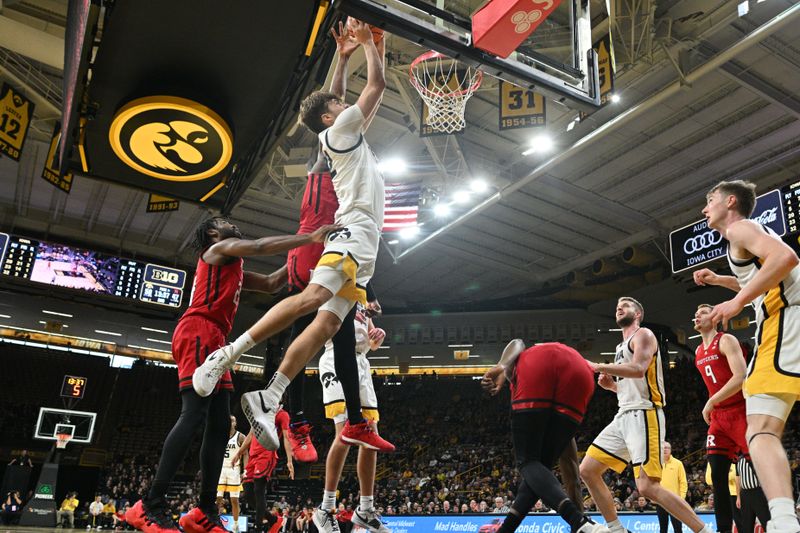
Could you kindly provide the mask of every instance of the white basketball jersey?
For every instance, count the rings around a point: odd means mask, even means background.
[[[616,377],[618,403],[620,412],[638,409],[652,409],[656,407],[662,407],[666,406],[662,366],[660,358],[660,349],[657,349],[647,369],[643,378],[626,378]],[[630,363],[634,360],[630,344],[633,334],[617,346],[614,364]]]
[[[383,178],[378,168],[378,160],[368,145],[361,131],[365,119],[358,105],[352,105],[340,113],[333,126],[321,132],[319,138],[323,151],[328,163],[335,192],[340,206],[335,214],[335,223],[345,226],[348,224],[362,221],[366,218],[371,219],[379,228],[383,227],[385,194]]]
[[[800,266],[798,264],[780,284],[767,292],[756,297],[752,302],[756,312],[756,320],[759,325],[768,317],[773,315],[782,309],[786,307],[800,304]],[[741,287],[745,287],[753,278],[760,268],[762,261],[756,257],[749,260],[744,260],[733,257],[729,246],[728,261],[733,274],[737,279]],[[774,238],[780,239],[770,227],[762,226],[765,232]]]
[[[232,460],[234,456],[238,452],[241,447],[240,442],[240,438],[242,435],[240,432],[236,431],[233,436],[227,441],[225,456],[224,454],[223,468],[233,468]]]

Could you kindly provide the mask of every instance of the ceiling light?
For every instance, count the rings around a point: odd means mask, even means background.
[[[411,359],[432,359],[435,357],[432,355],[427,355],[423,356],[411,356]]]
[[[381,173],[390,174],[399,174],[406,171],[407,166],[404,160],[399,158],[388,158],[390,159],[383,160],[378,163],[378,168]]]
[[[680,352],[676,351],[672,351],[668,350],[668,354],[677,354]]]
[[[616,352],[600,352],[600,355],[616,355]]]
[[[73,315],[71,314],[64,313],[46,310],[42,310],[43,313],[56,316],[60,316],[69,318],[73,318]]]
[[[738,4],[738,15],[741,17],[747,15],[749,12],[749,4],[747,0],[744,1]]]
[[[121,333],[113,332],[102,330],[94,330],[95,333],[114,336],[122,336],[122,334]]]
[[[574,128],[577,123],[576,119],[569,122],[569,123],[567,126],[566,131],[570,131]]]
[[[700,334],[696,334],[698,335],[694,335],[687,338],[689,339],[692,339],[699,338],[703,335]]]
[[[465,190],[458,190],[453,195],[453,202],[461,204],[468,202],[470,199],[470,193]]]
[[[470,188],[473,192],[478,193],[485,193],[488,189],[488,185],[486,181],[481,179],[473,179],[470,183]]]
[[[529,148],[522,153],[522,155],[529,155],[533,153],[544,153],[548,152],[552,150],[554,145],[553,141],[550,136],[545,134],[541,134],[533,138],[529,144]]]
[[[399,240],[397,239],[392,239],[387,242],[387,244],[392,245],[399,243]]]
[[[7,319],[12,317],[10,315],[0,314],[0,318],[4,318]]]
[[[368,359],[371,360],[388,360],[389,358],[389,356],[369,356]]]
[[[379,349],[390,349],[390,346],[386,345],[382,345],[377,348]]]
[[[621,97],[617,94],[612,94],[610,98],[610,101],[613,103],[618,103],[621,101]]]
[[[466,348],[473,347],[473,344],[448,344],[448,347],[451,348]]]
[[[450,204],[442,203],[441,202],[434,205],[433,211],[435,216],[440,218],[447,217],[451,212]]]
[[[419,230],[418,226],[410,226],[402,229],[398,232],[400,237],[406,240],[411,239],[415,237],[419,234]]]
[[[165,330],[163,330],[147,327],[143,326],[139,329],[146,331],[154,332],[159,333],[168,334],[169,332]]]
[[[158,339],[148,338],[145,340],[152,342],[171,345],[173,343],[170,341],[166,341]]]

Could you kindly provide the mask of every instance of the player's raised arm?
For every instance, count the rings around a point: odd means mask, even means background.
[[[263,292],[273,294],[277,292],[287,283],[288,277],[287,265],[283,266],[269,275],[248,271],[243,272],[243,282],[242,289]]]
[[[727,288],[738,293],[741,288],[737,279],[735,276],[722,276],[715,273],[708,268],[704,268],[693,272],[693,278],[695,283],[700,286],[714,285]]]
[[[337,60],[331,82],[330,92],[336,96],[341,100],[344,100],[346,93],[346,87],[347,67],[349,59],[353,52],[358,48],[359,44],[348,32],[343,23],[339,21],[337,33],[336,28],[331,28],[331,34],[337,45]]]
[[[367,83],[358,99],[356,103],[365,118],[372,116],[379,105],[386,85],[383,69],[383,60],[372,38],[372,33],[368,24],[360,21],[354,21],[352,26],[354,38],[359,42],[364,49],[367,65]]]

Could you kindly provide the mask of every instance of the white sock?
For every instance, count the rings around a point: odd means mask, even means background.
[[[231,361],[231,364],[235,363],[243,353],[257,344],[252,338],[248,332],[246,331],[235,340],[231,344],[232,349],[235,356],[233,361]]]
[[[274,405],[278,405],[286,389],[290,383],[290,381],[286,376],[279,372],[275,372],[266,389],[264,392],[269,400],[271,400]]]
[[[321,509],[328,511],[336,508],[336,491],[331,491],[323,490],[323,497],[322,502],[320,506]]]
[[[360,498],[360,503],[359,508],[363,511],[369,511],[373,510],[373,503],[374,499],[373,496],[365,496],[361,495]]]
[[[787,525],[796,526],[798,522],[796,514],[794,501],[790,498],[781,497],[783,498],[774,498],[769,500],[768,504],[773,525],[780,527]]]
[[[709,527],[704,525],[704,527],[697,533],[715,533],[708,528]]]
[[[624,531],[624,529],[619,519],[617,519],[611,522],[607,522],[606,525],[612,532],[620,532]]]

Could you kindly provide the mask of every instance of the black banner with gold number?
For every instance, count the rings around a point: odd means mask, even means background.
[[[0,96],[0,155],[6,155],[17,161],[20,159],[27,132],[33,116],[34,104],[22,94],[16,91],[8,84],[4,82]]]
[[[598,58],[598,69],[601,101],[601,105],[606,104],[614,88],[614,72],[613,47],[610,34],[607,34],[593,46]]]
[[[502,80],[499,85],[499,130],[504,130],[533,127],[546,126],[546,104],[543,96],[533,91],[527,90]]]
[[[179,209],[180,202],[178,200],[164,196],[152,193],[149,194],[149,195],[146,213],[175,211]]]
[[[68,173],[60,177],[58,168],[54,162],[58,149],[61,133],[61,124],[56,122],[42,174],[42,178],[67,193],[70,192],[73,179],[72,172]]]

